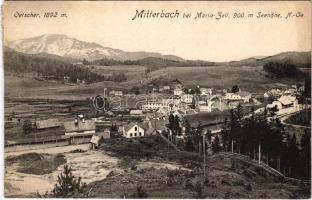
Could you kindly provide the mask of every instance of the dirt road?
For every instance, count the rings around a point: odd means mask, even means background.
[[[51,154],[57,154],[61,153],[65,156],[66,162],[72,168],[74,176],[80,176],[83,182],[87,184],[96,181],[102,180],[112,171],[119,173],[122,171],[117,167],[118,165],[119,159],[110,156],[101,151],[96,151],[88,150],[89,146],[87,143],[82,145],[75,145],[42,149],[31,150],[22,152],[16,152],[6,153],[4,157],[22,155],[28,153]],[[17,172],[18,165],[15,164],[5,167],[4,183],[5,181],[5,196],[33,196],[37,192],[43,194],[47,191],[51,191],[57,181],[57,175],[63,171],[63,165],[60,165],[54,172],[42,175],[28,174]],[[84,151],[74,153],[72,150],[80,149]]]

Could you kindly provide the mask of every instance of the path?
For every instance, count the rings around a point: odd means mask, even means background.
[[[291,126],[295,128],[309,128],[310,130],[311,126],[310,127],[306,126],[299,125],[286,123],[285,120],[286,120],[290,117],[300,112],[300,111],[297,112],[281,116],[278,117],[283,125],[286,125]]]
[[[258,161],[253,159],[248,156],[235,153],[227,152],[222,152],[218,154],[228,155],[226,156],[232,156],[242,161],[250,164],[254,166],[263,168],[263,169],[272,174],[276,176],[284,178],[286,181],[290,181],[299,183],[303,183],[310,184],[311,182],[311,180],[302,180],[289,177],[286,176],[277,170],[269,166],[262,162],[259,165]]]
[[[45,148],[41,148],[28,150],[20,151],[10,152],[6,152],[4,153],[4,157],[12,156],[23,155],[21,154],[32,153],[41,153],[52,154],[63,153],[70,152],[70,151],[78,149],[87,150],[89,149],[89,144],[81,144],[77,145],[72,145],[56,147]]]

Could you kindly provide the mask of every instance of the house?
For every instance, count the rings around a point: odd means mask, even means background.
[[[161,92],[163,91],[167,91],[170,90],[170,86],[160,86],[158,90]]]
[[[288,89],[283,92],[283,95],[295,95],[297,92],[297,90],[292,88],[290,89]]]
[[[183,85],[181,84],[182,83],[176,82],[172,85],[172,88],[177,89],[179,88],[180,89],[184,88],[183,87]]]
[[[137,122],[132,122],[124,126],[123,127],[123,131],[122,129],[123,135],[126,138],[141,137],[145,135],[146,128],[147,127],[142,124]]]
[[[200,94],[203,95],[212,95],[212,88],[200,88]]]
[[[166,109],[162,107],[161,107],[157,110],[156,114],[159,116],[164,116],[168,115],[169,111],[169,109]]]
[[[198,107],[198,111],[201,112],[211,112],[212,110],[211,106],[207,105],[199,105]]]
[[[234,101],[241,100],[241,96],[237,93],[226,93],[225,97],[223,98],[226,100],[230,101]]]
[[[94,134],[93,135],[90,141],[91,145],[91,149],[94,149],[99,147],[101,141],[103,141],[111,138],[110,132],[109,129],[106,128],[105,130],[101,131],[99,131]]]
[[[117,91],[113,90],[109,92],[109,95],[116,96],[122,96],[123,94],[123,92],[121,91]]]
[[[169,123],[168,119],[164,118],[153,118],[148,121],[148,129],[152,130],[152,132],[148,131],[148,132],[150,132],[145,135],[150,135],[154,132],[156,131],[160,133],[166,132],[165,131],[169,128],[167,128],[166,124],[170,124]]]
[[[237,108],[240,103],[240,101],[231,101],[229,102],[228,103],[228,107],[231,109]]]
[[[48,129],[50,130],[54,129],[58,129],[61,125],[58,119],[49,119],[45,120],[42,120],[36,121],[36,129],[39,131],[43,131]]]
[[[148,111],[149,110],[160,110],[158,109],[168,110],[169,108],[169,104],[160,102],[149,102],[145,103],[143,106],[142,104],[142,108],[141,106],[142,110]]]
[[[204,105],[208,102],[207,101],[199,100],[201,101],[196,101],[196,105]]]
[[[181,102],[188,104],[191,104],[193,101],[193,95],[187,94],[185,94],[181,96]]]
[[[248,92],[244,91],[240,91],[236,93],[226,93],[225,97],[224,98],[225,100],[232,101],[244,101],[242,102],[247,103],[249,102],[251,98],[251,94]]]
[[[176,88],[177,89],[174,89],[173,93],[175,94],[173,95],[179,96],[183,94],[183,90],[180,88]]]
[[[250,101],[251,97],[251,93],[245,91],[241,91],[237,93],[241,98],[241,101],[242,99],[244,103],[248,103]]]
[[[109,129],[108,128],[104,128],[106,129],[99,131],[95,133],[95,135],[100,137],[101,140],[110,139],[111,137],[111,133]]]
[[[197,111],[193,109],[189,110],[188,111],[187,109],[186,114],[189,115],[197,114]]]
[[[278,99],[277,100],[272,102],[272,103],[267,105],[267,108],[270,108],[277,107],[279,110],[287,108],[293,108],[297,109],[298,107],[298,101],[296,97],[295,96],[285,95],[287,96],[284,95],[282,96]]]
[[[282,95],[283,91],[279,89],[272,89],[264,93],[264,98],[274,97],[277,98],[275,97],[280,97]]]
[[[180,100],[178,99],[162,99],[161,101],[157,101],[147,102],[146,104],[142,105],[142,110],[157,110],[162,109],[166,111],[174,110],[176,106],[177,108],[180,103]]]
[[[130,110],[130,115],[143,115],[143,111],[141,110]]]
[[[66,135],[72,136],[79,135],[91,135],[95,133],[95,122],[92,120],[86,120],[80,115],[78,118],[73,121],[64,122],[65,134]]]
[[[91,147],[91,149],[94,149],[98,148],[101,140],[100,136],[94,135],[93,135],[90,141]]]
[[[170,90],[170,86],[163,86],[163,90]]]

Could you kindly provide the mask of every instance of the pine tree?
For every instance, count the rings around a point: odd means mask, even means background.
[[[216,136],[212,144],[212,150],[215,152],[219,152],[221,149],[219,138],[220,137]]]
[[[236,85],[234,85],[231,90],[232,93],[236,93],[239,92],[240,88]]]
[[[80,198],[87,197],[86,186],[86,184],[81,182],[81,177],[76,178],[72,173],[72,169],[67,165],[64,165],[64,170],[59,176],[58,174],[58,179],[57,184],[55,184],[53,191],[52,189],[53,197],[58,198]]]
[[[194,145],[192,141],[191,137],[187,137],[187,138],[185,146],[185,150],[187,151],[191,151],[192,153],[195,149]]]
[[[174,132],[173,131],[174,135],[179,135],[181,133],[180,120],[178,116],[176,116],[178,115],[174,116],[174,130],[173,128]]]
[[[202,143],[202,131],[201,122],[199,122],[197,126],[196,130],[193,135],[193,143],[195,147],[195,150],[199,153],[201,153],[201,151],[200,147]]]
[[[311,178],[311,133],[309,129],[305,129],[304,134],[301,139],[301,155],[302,163],[301,165],[303,169],[302,176],[303,174],[304,179],[310,180]]]
[[[185,118],[184,124],[185,128],[185,132],[188,137],[191,133],[191,126],[187,118]]]
[[[222,139],[224,150],[224,151],[228,151],[230,146],[230,137],[228,127],[228,122],[227,118],[225,118],[222,128],[221,133]]]
[[[171,132],[173,133],[174,132],[175,124],[174,126],[175,120],[173,119],[175,119],[173,114],[170,114],[169,117],[169,123],[168,127]]]
[[[288,149],[289,167],[289,172],[290,176],[294,176],[294,177],[298,175],[299,163],[299,151],[296,138],[296,135],[294,134],[290,141]]]

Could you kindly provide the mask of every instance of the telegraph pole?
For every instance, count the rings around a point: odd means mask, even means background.
[[[167,156],[169,156],[169,143],[170,141],[171,129],[168,134],[168,138],[167,147]]]
[[[37,128],[36,126],[35,135],[35,142],[37,142]]]
[[[261,145],[259,142],[258,147],[258,163],[260,166],[261,162]]]
[[[206,177],[206,157],[205,142],[205,133],[203,133],[203,150],[204,164],[203,168],[204,172],[204,177]]]

